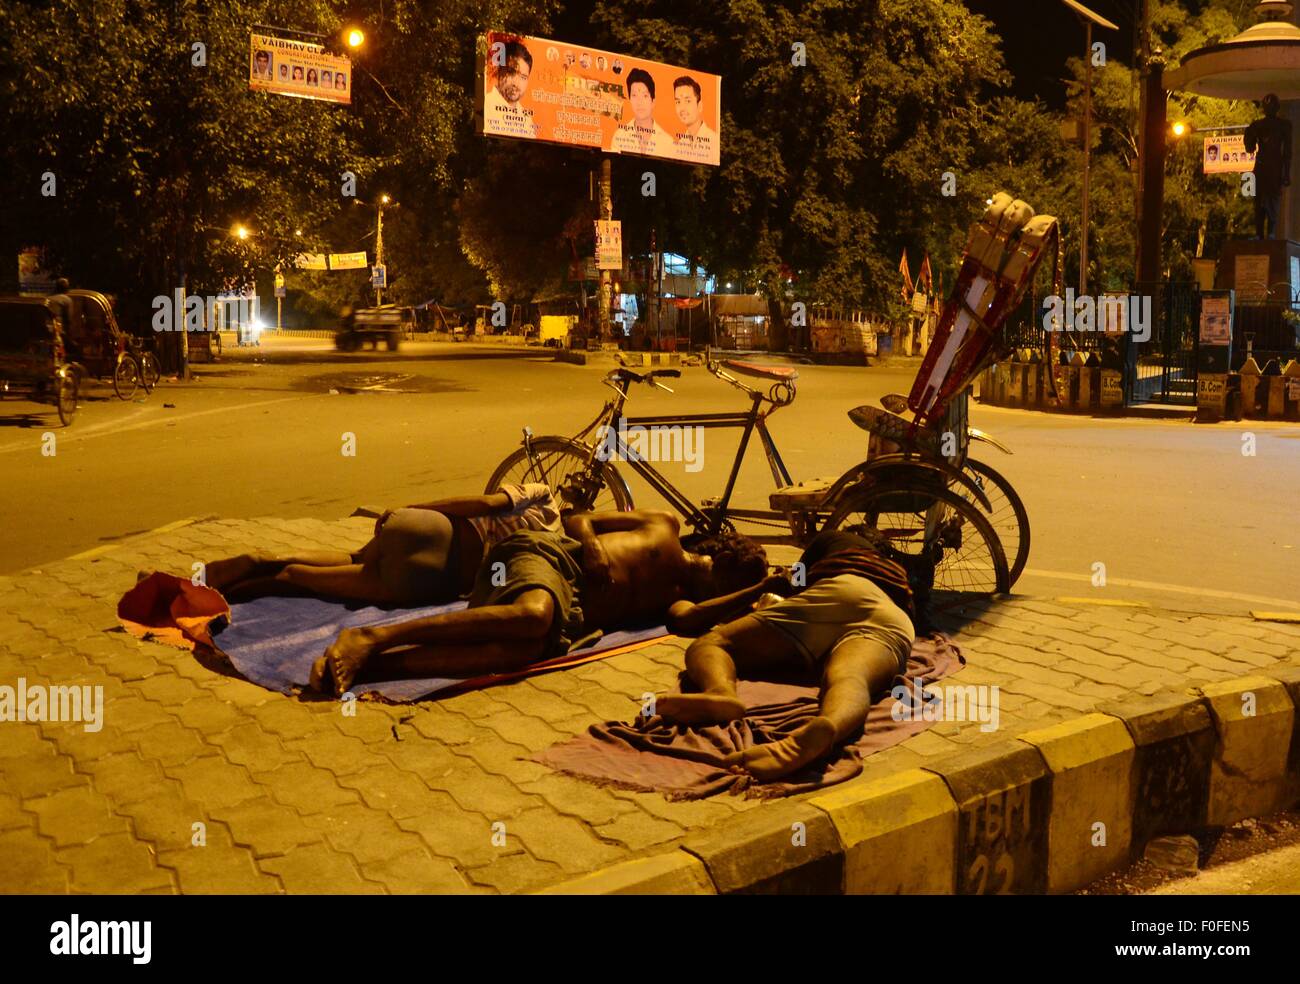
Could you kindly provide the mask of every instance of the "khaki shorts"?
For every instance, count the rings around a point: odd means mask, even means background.
[[[905,672],[915,633],[914,627],[906,614],[872,580],[853,574],[843,574],[821,580],[782,602],[754,612],[753,616],[779,630],[793,642],[810,668],[820,669],[834,648],[842,641],[852,638],[866,638],[881,643],[897,658],[900,674]]]

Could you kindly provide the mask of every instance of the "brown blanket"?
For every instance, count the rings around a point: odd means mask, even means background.
[[[586,734],[553,746],[534,756],[535,760],[555,770],[593,783],[643,791],[660,791],[668,800],[697,799],[728,791],[752,797],[785,796],[843,782],[862,772],[861,757],[894,745],[927,728],[933,722],[915,719],[895,721],[893,687],[903,685],[911,695],[914,681],[929,683],[958,670],[965,662],[958,648],[940,633],[916,639],[905,672],[871,708],[861,738],[840,748],[835,758],[818,763],[779,782],[759,784],[737,767],[724,765],[725,758],[737,751],[783,738],[809,721],[818,711],[818,688],[744,680],[738,683],[738,694],[748,707],[745,719],[723,726],[693,727],[669,724],[659,717],[639,717],[629,724],[615,722],[592,726]]]

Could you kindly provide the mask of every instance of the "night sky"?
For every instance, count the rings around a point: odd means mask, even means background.
[[[1023,98],[1039,97],[1055,110],[1065,106],[1065,65],[1067,58],[1083,56],[1085,41],[1084,28],[1076,14],[1059,0],[964,0],[967,7],[993,21],[1000,36],[1006,64],[1015,77],[1013,93]],[[1105,41],[1109,55],[1131,66],[1139,0],[1080,0],[1083,4],[1120,27],[1118,32],[1094,27],[1094,41]]]

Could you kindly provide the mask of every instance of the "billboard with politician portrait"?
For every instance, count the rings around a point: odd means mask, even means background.
[[[720,161],[721,77],[631,56],[535,37],[493,32],[486,35],[481,86],[483,134],[544,141],[615,153],[639,155],[689,163],[715,165]]]

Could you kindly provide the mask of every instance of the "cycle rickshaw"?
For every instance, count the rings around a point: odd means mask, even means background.
[[[0,395],[25,390],[36,401],[53,403],[64,426],[71,425],[77,406],[78,376],[66,359],[61,324],[55,307],[46,297],[0,297]]]
[[[625,418],[623,410],[633,382],[669,389],[658,380],[681,375],[679,370],[614,370],[602,381],[616,391],[593,422],[573,437],[534,437],[527,427],[522,445],[499,465],[487,483],[489,493],[510,482],[547,482],[572,509],[633,509],[632,493],[615,462],[624,462],[668,502],[697,534],[708,535],[743,526],[782,532],[749,534],[762,543],[804,545],[819,531],[840,529],[870,533],[906,564],[919,592],[963,597],[1007,592],[1023,569],[1029,551],[1029,524],[1025,508],[1009,483],[991,467],[968,456],[970,440],[993,440],[968,426],[969,385],[1002,351],[1002,323],[1023,297],[1043,257],[1052,252],[1055,280],[1060,278],[1060,238],[1056,219],[1035,215],[1028,205],[1000,192],[971,231],[955,286],[909,395],[885,396],[881,408],[860,406],[848,411],[852,421],[870,434],[866,459],[836,478],[794,482],[765,423],[770,415],[794,401],[797,369],[706,358],[708,372],[746,394],[751,404],[747,412]],[[626,437],[677,427],[740,428],[743,433],[722,495],[696,504],[670,483]],[[731,500],[747,445],[756,432],[776,484],[766,511],[732,507]]]
[[[161,376],[160,364],[156,355],[139,340],[126,332],[117,324],[109,297],[97,291],[77,289],[66,291],[73,303],[69,323],[63,330],[70,360],[81,367],[80,371],[100,379],[111,377],[115,394],[122,400],[129,399],[140,385],[149,394]]]

